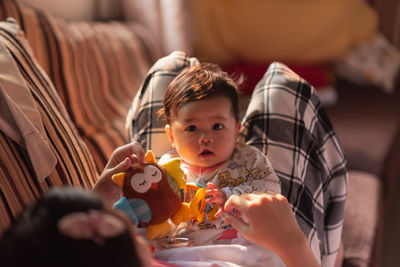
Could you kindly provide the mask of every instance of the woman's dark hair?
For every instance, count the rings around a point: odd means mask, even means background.
[[[101,210],[108,213],[99,197],[93,193],[75,188],[56,188],[54,187],[46,193],[32,206],[24,212],[4,234],[0,241],[0,266],[4,267],[9,266],[68,266],[81,267],[94,266],[98,267],[105,266],[142,266],[135,249],[135,244],[132,239],[131,233],[127,230],[117,237],[109,238],[105,239],[103,245],[98,244],[89,239],[76,239],[70,238],[62,234],[58,229],[58,221],[67,214],[75,212],[87,212],[91,210]],[[125,221],[121,216],[121,220]]]
[[[222,71],[216,64],[208,63],[201,63],[201,64],[189,67],[185,69],[177,75],[169,85],[165,94],[163,103],[163,107],[158,113],[159,116],[165,124],[169,124],[172,117],[174,117],[181,106],[189,102],[203,100],[219,96],[227,97],[231,102],[232,112],[237,122],[239,119],[238,86],[239,81],[235,82],[227,73]]]

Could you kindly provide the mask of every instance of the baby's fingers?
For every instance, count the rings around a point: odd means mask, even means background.
[[[208,182],[207,185],[208,188],[211,189],[219,189],[214,183]]]
[[[214,197],[219,195],[220,193],[221,192],[217,189],[209,189],[205,191],[205,194],[208,196],[212,196]]]
[[[214,195],[213,196],[206,198],[206,203],[215,203],[219,202],[219,197]]]

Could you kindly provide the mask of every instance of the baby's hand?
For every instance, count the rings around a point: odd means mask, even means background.
[[[219,209],[217,213],[216,212],[216,216],[222,213],[226,200],[227,202],[227,197],[226,193],[222,190],[219,189],[216,185],[212,183],[208,183],[207,186],[208,186],[208,190],[205,191],[206,195],[210,197],[206,198],[206,203],[215,203],[218,207]]]

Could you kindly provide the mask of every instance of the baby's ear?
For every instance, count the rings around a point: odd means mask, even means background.
[[[241,122],[239,121],[237,122],[236,131],[236,137],[237,137],[240,130],[242,126]]]
[[[169,124],[166,124],[165,127],[165,131],[171,144],[174,144],[174,140],[172,130]]]

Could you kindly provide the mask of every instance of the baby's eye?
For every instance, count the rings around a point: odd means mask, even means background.
[[[224,128],[223,124],[219,123],[215,123],[213,126],[213,129],[216,130],[220,130]]]
[[[194,132],[196,130],[196,126],[192,125],[188,126],[185,130],[185,131]]]

